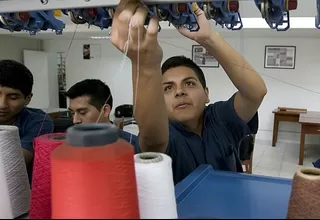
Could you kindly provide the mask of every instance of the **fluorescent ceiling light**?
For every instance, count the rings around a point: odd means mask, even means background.
[[[317,30],[315,26],[315,18],[313,17],[292,17],[291,15],[290,20],[290,29],[315,29]],[[256,18],[249,17],[251,18],[242,18],[243,25],[243,29],[271,29],[263,18],[259,17],[254,17]],[[105,36],[94,36],[95,34],[99,35],[103,35],[101,33],[101,29],[99,28],[86,28],[88,27],[84,25],[77,27],[77,32],[90,32],[92,36],[88,38],[95,40],[103,40],[110,39],[110,35],[109,37],[107,32],[106,34],[105,32]],[[175,30],[175,28],[167,22],[160,22],[160,25],[163,30]],[[69,32],[74,32],[75,30],[76,25],[74,24],[70,24],[69,26],[68,24],[66,30],[64,30],[64,33]],[[217,28],[215,30],[219,32],[220,31],[232,31],[225,28],[222,29],[219,25],[215,26],[215,21],[212,21],[212,26]]]
[[[315,18],[313,17],[290,17],[290,29],[315,29]],[[260,18],[242,18],[243,26],[243,28],[248,29],[270,29],[269,25],[268,25],[264,19]]]
[[[89,38],[97,40],[109,39],[112,37],[108,36],[92,36]]]
[[[290,17],[289,22],[290,20],[290,29],[315,29],[315,18],[313,17]],[[243,26],[244,29],[270,29],[269,25],[266,23],[265,19],[257,17],[255,18],[242,18]],[[166,21],[160,22],[161,29],[175,29],[171,24],[169,28],[169,23]],[[96,37],[90,37],[93,39],[110,39],[110,36],[104,36],[102,37],[98,36]],[[215,25],[215,21],[211,21],[214,23]]]

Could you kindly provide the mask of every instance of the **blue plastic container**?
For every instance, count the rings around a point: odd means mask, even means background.
[[[192,173],[175,187],[178,212],[179,218],[235,218],[264,219],[285,219],[287,215],[287,210],[291,191],[292,179],[268,177],[257,175],[238,173],[216,171],[209,165],[201,165]]]

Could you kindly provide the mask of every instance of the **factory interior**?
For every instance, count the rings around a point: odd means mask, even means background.
[[[228,174],[215,174],[215,178],[221,178],[213,188],[218,187],[212,192],[199,192],[208,185],[211,177],[195,183],[189,179],[175,186],[177,210],[168,210],[166,215],[156,214],[147,214],[141,211],[142,207],[140,200],[140,217],[151,218],[202,218],[286,218],[291,212],[291,218],[300,217],[293,214],[289,201],[292,182],[299,168],[320,168],[320,104],[319,100],[320,90],[319,84],[320,80],[320,0],[219,0],[203,1],[199,0],[198,5],[204,12],[213,30],[220,36],[246,60],[264,81],[267,91],[258,110],[258,128],[256,133],[252,135],[251,154],[246,158],[241,160],[244,176],[251,178],[249,182],[239,182],[237,188],[229,189],[220,193],[218,188],[232,183],[221,182],[223,178],[247,178],[245,177],[232,177]],[[135,101],[134,96],[131,61],[112,44],[111,37],[112,15],[116,6],[121,0],[8,0],[0,2],[0,60],[13,60],[23,64],[31,71],[33,78],[32,98],[27,107],[43,110],[54,121],[54,133],[62,133],[75,123],[69,107],[70,103],[65,94],[75,84],[86,79],[99,79],[109,86],[113,97],[113,106],[110,113],[110,121],[120,121],[122,130],[137,136],[139,132],[139,126],[132,113]],[[204,47],[177,32],[176,26],[182,25],[187,28],[198,26],[194,14],[192,2],[179,0],[142,0],[151,14],[157,12],[160,17],[166,15],[159,23],[158,41],[163,51],[162,63],[172,56],[184,56],[190,59],[200,67],[204,74],[209,92],[209,104],[227,100],[238,91],[221,64]],[[33,218],[89,218],[87,214],[72,215],[73,211],[57,211],[58,205],[52,207],[52,216],[36,214],[31,198],[30,218],[33,211]],[[310,211],[304,218],[320,217],[319,206],[316,211]],[[92,214],[92,218],[117,217],[114,213],[109,215]],[[121,107],[131,108],[131,114],[118,112]],[[320,190],[315,190],[315,198],[319,198],[316,203],[320,206]],[[126,216],[117,215],[121,218],[136,218],[132,212]],[[223,199],[213,201],[206,193]],[[257,191],[254,198],[250,185]],[[61,192],[53,201],[63,198]],[[270,184],[274,181],[279,181],[277,187]],[[239,198],[246,197],[246,204]],[[143,208],[153,202],[145,202]],[[230,203],[223,207],[222,201]],[[103,201],[98,195],[97,201]],[[216,208],[210,208],[214,202]],[[257,197],[259,193],[265,197]]]

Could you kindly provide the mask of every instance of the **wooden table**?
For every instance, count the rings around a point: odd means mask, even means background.
[[[300,146],[299,161],[299,165],[303,165],[304,157],[305,137],[308,134],[316,135],[320,135],[320,112],[315,112],[309,111],[305,113],[301,113],[299,118],[299,122],[301,125],[301,129]]]
[[[274,115],[274,122],[273,133],[272,146],[275,146],[277,141],[278,135],[279,122],[281,121],[294,122],[298,123],[299,121],[299,119],[300,113],[304,113],[307,112],[307,109],[295,108],[282,107],[278,107],[278,109],[276,109],[273,111]]]

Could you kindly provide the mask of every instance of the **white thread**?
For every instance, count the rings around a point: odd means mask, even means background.
[[[129,28],[127,40],[124,46],[124,54],[122,59],[121,64],[117,72],[114,77],[122,72],[123,68],[124,68],[127,55],[129,47],[129,41],[131,38],[131,32],[130,28]],[[97,118],[96,123],[98,123],[100,119],[104,112],[103,109],[101,109],[99,115],[98,120]],[[107,104],[108,101],[111,96],[111,91],[110,93],[106,100],[104,104]],[[130,142],[131,144],[131,141]]]
[[[49,102],[47,109],[44,111],[45,113],[37,135],[38,136],[40,135],[46,118],[48,116],[48,112],[50,107],[52,103],[52,101],[51,97],[54,97],[57,92],[58,95],[59,91],[60,90],[55,90],[52,92],[52,96],[48,98],[50,99]],[[77,33],[78,24],[77,24],[73,33],[73,35],[70,43],[67,50],[66,55],[64,59],[64,62],[66,62],[72,45],[72,43],[75,37],[76,31]]]
[[[135,168],[139,202],[140,216],[141,219],[178,219],[175,195],[173,178],[172,169],[172,159],[168,155],[160,153],[147,152],[145,153],[137,154],[134,156],[135,162]]]
[[[137,100],[138,87],[139,79],[139,75],[140,51],[140,29],[138,25],[138,39],[137,58],[137,74],[136,83],[135,94],[133,104],[133,112],[132,119],[134,120],[136,102]],[[128,33],[127,40],[125,43],[124,47],[123,56],[120,67],[115,76],[121,73],[123,70],[127,56],[129,48],[129,43],[131,39],[132,41],[131,30],[132,25],[131,21],[130,21],[128,29]],[[103,113],[103,108],[100,112],[98,119],[97,118],[96,123],[98,123],[100,119],[104,112]],[[130,144],[132,143],[132,139],[133,135],[130,131],[130,137],[129,142]],[[105,102],[106,105],[108,101],[111,96],[111,92]],[[132,124],[134,124],[133,120],[132,121]]]
[[[7,181],[5,177],[5,172],[3,158],[1,154],[0,155],[0,193],[1,197],[0,202],[0,219],[12,219],[13,217],[12,209],[11,207],[11,203],[10,199],[8,186]]]
[[[0,174],[1,190],[1,200],[6,198],[6,194],[10,195],[9,196],[9,201],[10,199],[12,217],[15,218],[25,214],[29,212],[30,200],[30,186],[28,178],[27,171],[20,142],[19,131],[17,126],[2,125],[0,128],[0,149],[1,159],[0,163],[3,168],[2,172]],[[4,213],[8,213],[9,210],[6,210],[6,212],[2,212],[2,206],[0,206],[1,211],[0,215],[3,215]],[[7,188],[3,184],[4,179],[6,182]],[[8,193],[3,192],[7,190]]]
[[[133,102],[133,112],[132,119],[133,119],[134,119],[136,107],[137,100],[138,94],[138,88],[140,73],[140,67],[139,69],[140,61],[140,29],[138,24],[138,37],[137,54],[137,72],[135,90],[135,94]],[[133,134],[131,133],[130,133],[130,144],[132,141]],[[131,23],[130,21],[130,25],[129,32],[130,33]],[[133,120],[132,121],[132,124],[134,124]],[[128,36],[131,37],[130,35]]]

